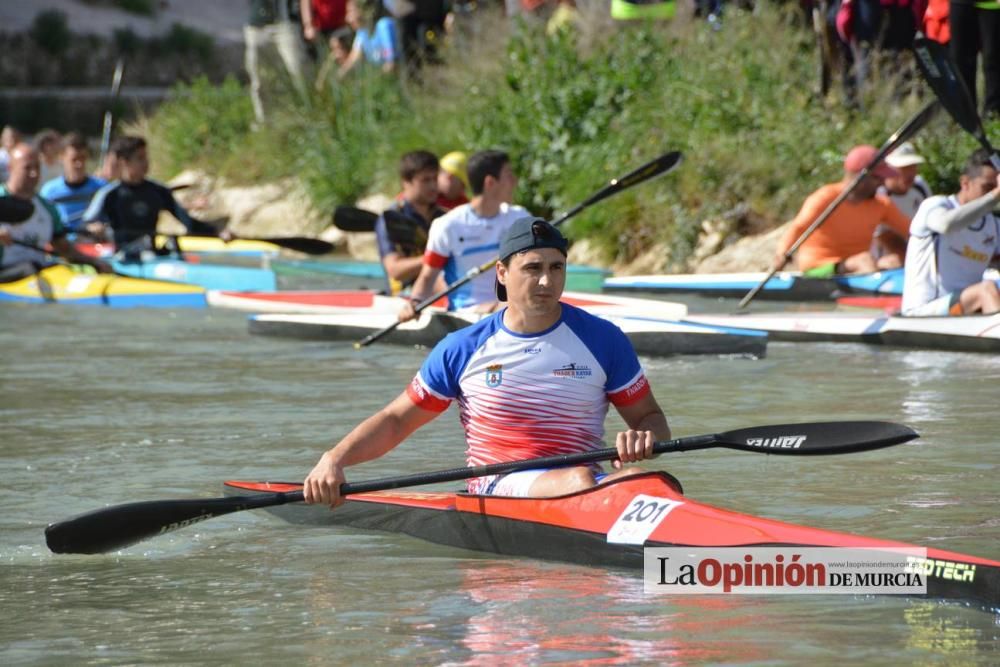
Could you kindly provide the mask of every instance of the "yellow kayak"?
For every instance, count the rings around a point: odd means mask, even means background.
[[[44,269],[32,276],[19,280],[0,284],[0,301],[36,303],[53,302],[89,305],[104,305],[112,307],[206,307],[205,290],[198,286],[162,281],[125,277],[114,274],[87,273],[80,269],[64,265],[55,265]]]
[[[281,250],[281,246],[267,241],[247,239],[235,239],[227,243],[218,237],[180,236],[176,238],[182,252],[201,253],[212,253],[260,256],[277,256]],[[156,241],[156,247],[167,247],[171,241],[168,236],[158,235]]]

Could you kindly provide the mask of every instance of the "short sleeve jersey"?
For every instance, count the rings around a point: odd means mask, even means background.
[[[609,405],[626,406],[648,395],[650,388],[630,340],[615,324],[563,303],[561,319],[548,330],[533,334],[518,334],[503,326],[504,310],[446,337],[433,349],[406,391],[412,402],[424,409],[441,412],[457,399],[467,444],[467,462],[471,466],[593,450],[603,446],[604,422]],[[480,481],[473,478],[469,484],[469,492],[478,493]]]
[[[8,224],[12,239],[39,247],[43,247],[55,239],[66,236],[66,232],[58,212],[51,203],[36,195],[32,199],[34,206],[34,213],[24,222]],[[34,262],[44,265],[51,262],[45,253],[20,245],[14,244],[7,246],[0,245],[0,267],[7,267],[23,262]],[[0,185],[0,196],[11,194],[4,186]]]
[[[434,221],[431,227],[424,257],[424,263],[438,269],[443,269],[446,282],[451,285],[473,268],[498,257],[500,236],[517,220],[528,215],[527,209],[516,205],[502,204],[498,215],[488,218],[479,217],[470,205],[459,206]],[[493,272],[485,272],[473,280],[458,288],[450,296],[450,309],[459,309],[495,301]]]
[[[1000,220],[993,214],[983,216],[967,227],[944,235],[932,231],[927,225],[928,216],[938,209],[952,210],[960,206],[955,196],[938,195],[929,198],[923,202],[912,222],[906,258],[902,309],[904,313],[945,295],[958,291],[980,281],[993,256],[1000,253]]]

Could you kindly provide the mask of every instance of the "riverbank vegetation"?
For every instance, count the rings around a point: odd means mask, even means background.
[[[546,36],[543,25],[508,25],[504,17],[483,12],[459,26],[443,54],[445,65],[425,68],[420,81],[395,79],[366,67],[341,81],[323,81],[303,100],[290,85],[272,85],[271,115],[265,127],[255,128],[247,92],[234,78],[215,86],[202,79],[181,87],[175,97],[141,125],[150,138],[161,175],[196,166],[235,182],[255,182],[293,176],[301,180],[317,208],[325,211],[374,191],[394,193],[398,186],[395,169],[399,154],[422,146],[439,153],[495,147],[510,151],[521,179],[517,199],[536,213],[547,215],[579,203],[611,179],[668,150],[683,150],[686,161],[677,172],[597,205],[571,222],[570,235],[590,240],[606,262],[626,262],[659,243],[670,249],[664,267],[684,268],[705,220],[724,221],[732,238],[747,231],[746,219],[757,220],[756,230],[791,218],[805,195],[823,183],[840,179],[842,154],[855,143],[881,144],[926,102],[913,92],[899,95],[899,78],[875,71],[859,112],[847,110],[835,93],[820,100],[814,39],[795,6],[760,5],[754,13],[731,10],[719,32],[702,22],[681,20],[670,23],[616,25],[604,17],[589,17],[579,29]],[[921,171],[935,189],[954,189],[958,167],[975,145],[942,112],[915,140],[929,164]]]

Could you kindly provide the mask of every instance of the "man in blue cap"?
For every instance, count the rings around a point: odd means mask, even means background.
[[[304,481],[305,502],[336,506],[343,502],[338,489],[345,480],[343,468],[381,457],[457,400],[467,443],[467,463],[473,466],[593,450],[603,448],[604,421],[609,405],[613,404],[629,427],[615,436],[619,459],[612,464],[618,471],[607,475],[596,465],[520,471],[506,475],[474,478],[468,482],[469,493],[525,497],[550,497],[578,491],[613,478],[640,472],[639,468],[622,468],[623,464],[651,457],[654,441],[671,438],[666,418],[656,401],[629,339],[615,324],[559,301],[565,282],[567,241],[554,226],[539,218],[526,217],[515,221],[501,237],[495,280],[496,296],[506,307],[471,326],[450,335],[435,346],[406,390],[380,411],[363,422],[323,455]]]

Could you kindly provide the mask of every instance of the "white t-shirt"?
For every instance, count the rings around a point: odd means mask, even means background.
[[[429,233],[423,263],[444,270],[445,281],[450,284],[463,277],[473,268],[498,257],[500,236],[517,220],[530,215],[526,209],[517,205],[501,204],[498,215],[488,218],[478,216],[470,204],[463,204],[433,221]],[[453,310],[496,301],[494,290],[495,275],[488,270],[449,294],[450,301],[449,308]]]
[[[629,339],[615,324],[563,303],[560,320],[546,331],[530,334],[514,333],[503,325],[504,310],[450,335],[437,344],[406,391],[412,402],[427,411],[442,412],[457,399],[468,448],[467,463],[472,466],[587,451],[603,447],[605,417],[610,404],[626,407],[650,393],[650,387]],[[481,493],[495,478],[481,477],[469,481],[469,491]]]
[[[34,206],[34,212],[28,219],[20,223],[7,225],[12,239],[40,247],[47,245],[55,238],[65,235],[61,220],[53,205],[37,196],[32,199]],[[50,263],[46,253],[16,244],[8,246],[0,246],[0,267],[8,267],[18,263],[32,261],[43,265]],[[0,196],[9,194],[5,187],[0,186]]]
[[[938,195],[928,198],[920,207],[912,222],[906,256],[902,310],[904,314],[935,299],[963,289],[982,280],[983,272],[988,266],[992,257],[1000,251],[1000,219],[991,213],[980,217],[969,225],[947,234],[938,234],[927,226],[928,217],[936,212],[958,208],[959,204],[955,196]]]
[[[913,184],[907,192],[902,194],[892,194],[887,191],[884,186],[879,188],[879,193],[887,196],[906,217],[912,221],[921,203],[931,195],[931,189],[924,179],[918,175],[916,176]]]

